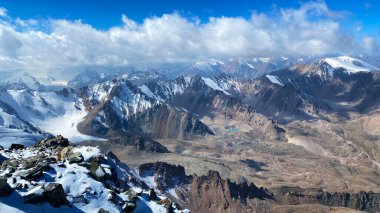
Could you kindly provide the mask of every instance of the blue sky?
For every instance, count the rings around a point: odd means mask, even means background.
[[[316,55],[323,56],[328,54],[351,55],[365,54],[375,56],[380,56],[380,4],[378,0],[320,0],[302,1],[280,0],[274,1],[252,0],[221,0],[217,1],[197,0],[148,0],[144,1],[130,0],[43,0],[0,0],[0,68],[6,69],[30,70],[36,72],[90,66],[124,66],[130,64],[191,62],[198,60],[282,56],[303,56]]]
[[[274,1],[250,0],[220,0],[216,1],[204,0],[147,0],[143,1],[139,0],[68,0],[57,1],[41,0],[1,0],[1,5],[8,10],[10,15],[14,17],[19,17],[23,19],[44,19],[48,18],[76,20],[79,19],[99,29],[106,29],[121,24],[120,17],[123,14],[136,21],[141,22],[146,18],[154,16],[159,16],[176,11],[186,17],[198,17],[201,21],[206,22],[211,17],[218,17],[222,16],[231,17],[249,17],[253,11],[264,12],[272,12],[274,8],[285,8],[296,7],[308,1],[278,0]],[[327,0],[325,1],[331,10],[347,12],[346,21],[342,21],[345,27],[349,28],[355,25],[361,25],[362,33],[380,34],[380,2],[377,0],[368,0],[364,1],[356,0]]]

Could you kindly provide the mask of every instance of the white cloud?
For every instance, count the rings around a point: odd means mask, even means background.
[[[7,15],[7,10],[5,8],[1,7],[0,8],[0,17],[6,17]]]
[[[277,15],[253,12],[251,18],[233,17],[211,17],[207,23],[201,23],[197,19],[189,20],[176,13],[147,18],[140,24],[123,15],[121,19],[123,26],[115,27],[105,30],[97,30],[92,26],[80,21],[56,20],[25,20],[8,18],[0,20],[0,68],[5,69],[19,69],[37,72],[96,65],[101,66],[122,66],[128,64],[154,62],[184,62],[200,59],[275,55],[280,56],[289,55],[320,55],[332,53],[350,54],[357,53],[373,53],[378,47],[375,40],[371,37],[360,39],[355,37],[354,32],[344,33],[338,21],[345,13],[330,10],[324,2],[319,1],[307,3],[296,9],[279,9]],[[6,10],[0,13],[6,15]]]

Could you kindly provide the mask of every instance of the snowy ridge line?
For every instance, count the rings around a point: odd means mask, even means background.
[[[338,57],[332,58],[328,58],[324,59],[325,62],[330,65],[332,69],[336,69],[341,68],[345,69],[347,73],[367,72],[378,70],[380,69],[363,61],[358,59],[352,58],[348,56],[340,56]],[[331,75],[333,70],[329,70],[329,71]]]

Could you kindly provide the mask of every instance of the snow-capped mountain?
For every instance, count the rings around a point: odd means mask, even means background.
[[[379,75],[378,68],[363,61],[346,56],[339,57],[320,59],[312,63],[306,64],[297,64],[281,70],[269,73],[262,77],[249,83],[241,86],[246,101],[255,106],[258,111],[269,116],[282,116],[286,115],[304,117],[321,117],[324,112],[328,114],[337,111],[341,113],[352,110],[364,111],[372,109],[377,106],[379,102],[376,94],[379,90]],[[351,103],[348,108],[348,105],[342,103]]]
[[[222,103],[235,105],[248,113],[252,113],[248,106],[235,100],[240,94],[239,82],[223,74],[213,77],[203,77],[199,76],[189,77],[179,77],[173,80],[166,80],[162,77],[155,80],[141,81],[137,78],[129,78],[137,75],[123,74],[113,79],[88,85],[79,89],[64,89],[54,92],[33,90],[28,88],[8,89],[4,88],[1,96],[3,111],[1,115],[2,119],[2,128],[28,132],[31,136],[45,137],[50,134],[54,135],[61,134],[73,141],[94,140],[102,140],[102,138],[113,138],[117,135],[123,135],[138,134],[147,135],[152,138],[189,138],[214,134],[210,128],[199,119],[216,109],[223,110]],[[187,98],[192,96],[205,97],[189,104]],[[215,107],[202,111],[206,107],[211,105]],[[152,80],[160,75],[153,74]],[[4,140],[10,136],[4,134]]]
[[[161,79],[165,79],[165,76],[161,74],[157,71],[153,69],[145,71],[136,71],[131,68],[124,70],[119,70],[114,72],[110,71],[106,72],[107,71],[91,70],[89,69],[81,72],[72,79],[68,81],[67,86],[71,88],[79,89],[79,88],[98,83],[101,83],[115,79],[119,80],[130,81],[136,83],[140,83],[152,81]]]
[[[194,76],[199,75],[203,77],[212,77],[224,73],[237,79],[244,80],[248,80],[260,77],[268,73],[288,67],[294,64],[301,64],[309,63],[318,58],[316,57],[262,57],[260,58],[247,58],[245,59],[241,58],[237,59],[219,60],[202,61],[196,62],[185,69],[181,74],[187,76]]]
[[[380,69],[376,67],[361,60],[349,57],[350,56],[338,56],[340,57],[328,58],[322,60],[327,63],[331,68],[329,70],[331,75],[332,75],[332,71],[338,69],[342,69],[346,72],[349,73],[366,72],[378,70]]]
[[[15,90],[11,89],[7,90],[3,89],[0,96],[2,107],[1,119],[3,120],[2,125],[3,128],[17,129],[18,130],[30,133],[36,137],[43,137],[47,134],[62,134],[74,141],[79,141],[89,139],[96,139],[93,137],[86,136],[78,132],[76,127],[86,114],[85,108],[80,100],[73,91],[65,89],[54,92],[44,92],[28,89],[19,89]],[[6,138],[11,136],[1,135],[2,141]],[[15,132],[12,137],[18,138],[18,132]]]
[[[27,72],[11,71],[7,72],[1,72],[2,76],[0,80],[0,85],[5,88],[14,89],[25,89],[27,88],[37,90],[45,90],[46,86],[44,85],[38,80]]]
[[[207,62],[207,67],[216,67],[220,70],[237,66],[253,72],[258,64],[282,63],[280,66],[291,65],[284,69],[268,73],[255,80],[247,81],[223,73],[213,76],[181,76],[171,80],[166,78],[154,70],[143,72],[132,71],[124,73],[103,74],[98,72],[85,71],[74,78],[69,85],[82,85],[78,88],[54,91],[34,89],[15,78],[18,86],[8,87],[13,83],[9,79],[6,87],[2,88],[0,96],[0,121],[3,141],[17,137],[21,131],[24,136],[41,138],[47,135],[61,134],[73,141],[92,140],[100,140],[107,138],[114,138],[117,134],[127,137],[138,133],[151,138],[189,138],[214,134],[211,128],[200,119],[222,114],[226,118],[247,120],[249,124],[261,131],[259,126],[246,117],[253,117],[268,125],[269,129],[277,129],[276,124],[270,124],[270,120],[255,112],[270,116],[276,114],[301,114],[315,117],[323,111],[327,111],[332,107],[324,100],[335,101],[357,101],[361,98],[363,102],[368,102],[375,97],[378,80],[377,68],[361,60],[343,56],[341,57],[321,59],[313,63],[292,64],[291,60],[287,58],[274,59],[268,58],[250,59],[250,64],[245,60],[232,60],[228,62],[214,61]],[[377,106],[378,101],[371,101],[366,107]],[[363,104],[358,104],[357,107],[364,111]],[[273,138],[282,138],[275,133]],[[35,78],[25,75],[34,82]],[[204,65],[197,64],[199,69]],[[55,127],[59,123],[59,130]]]

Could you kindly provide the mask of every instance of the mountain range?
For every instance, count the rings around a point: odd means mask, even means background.
[[[57,135],[62,135],[75,146],[98,145],[101,150],[110,151],[123,162],[138,170],[138,177],[145,176],[144,182],[155,181],[150,187],[156,189],[185,209],[196,212],[244,212],[259,211],[285,212],[313,204],[322,211],[327,206],[346,207],[358,210],[378,211],[380,162],[379,152],[380,130],[380,68],[365,61],[365,57],[334,56],[328,57],[267,58],[212,60],[179,66],[169,72],[160,65],[143,71],[133,68],[111,72],[87,69],[70,79],[58,80],[52,77],[42,80],[27,73],[7,73],[0,84],[0,143],[6,150],[17,144],[29,146]],[[14,156],[3,152],[7,159]]]

